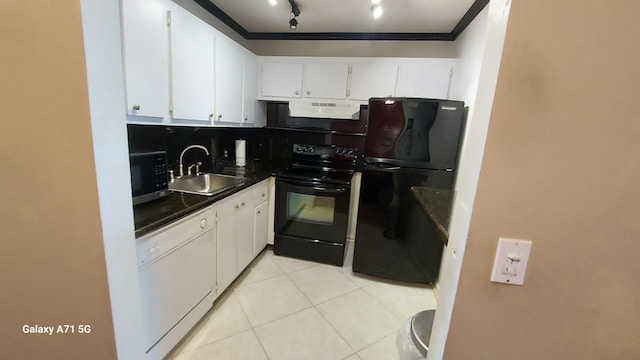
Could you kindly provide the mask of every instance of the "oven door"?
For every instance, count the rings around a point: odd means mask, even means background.
[[[350,194],[350,185],[327,184],[322,182],[276,178],[275,234],[312,239],[323,241],[344,244],[346,241]]]

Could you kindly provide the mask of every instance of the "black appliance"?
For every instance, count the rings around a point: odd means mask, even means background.
[[[364,161],[355,240],[353,271],[396,280],[426,283],[433,283],[437,278],[442,254],[443,244],[433,225],[428,222],[410,190],[412,186],[452,189],[454,184],[459,150],[464,126],[464,103],[459,101],[411,98],[371,98],[369,102],[368,128],[365,140]]]
[[[167,154],[164,150],[154,152],[130,153],[130,170],[132,189],[133,204],[135,205],[161,198],[169,194],[167,178]]]
[[[291,167],[287,170],[276,174],[275,207],[275,229],[274,250],[275,254],[342,266],[344,261],[351,191],[351,179],[355,171],[358,154],[357,149],[340,147],[333,145],[316,145],[294,144]]]

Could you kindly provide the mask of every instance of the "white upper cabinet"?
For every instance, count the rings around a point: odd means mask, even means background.
[[[304,65],[303,80],[303,96],[309,98],[345,99],[346,95],[348,76],[348,64],[336,63],[309,63]]]
[[[398,66],[394,64],[353,64],[351,72],[350,89],[349,99],[358,100],[367,100],[372,97],[383,97],[395,95],[395,91],[398,71]]]
[[[214,121],[241,124],[242,120],[243,71],[243,54],[239,48],[239,46],[224,38],[217,38],[215,47],[216,51],[215,67],[216,111]]]
[[[303,65],[298,63],[264,63],[262,67],[262,87],[261,96],[272,97],[301,97]]]
[[[298,98],[302,97],[309,98],[345,99],[346,95],[348,76],[348,64],[344,63],[271,63],[267,62],[262,65],[262,88],[260,94],[260,98]]]
[[[257,120],[257,111],[258,107],[257,100],[257,92],[256,92],[258,80],[258,67],[255,55],[244,54],[244,64],[243,78],[243,103],[242,112],[243,122],[247,124],[255,124]]]
[[[167,14],[168,9],[165,1],[151,0],[122,0],[123,43],[124,61],[126,80],[127,114],[136,116],[163,117],[167,116],[169,112],[169,61]]]
[[[449,87],[452,69],[454,65],[454,60],[444,59],[425,59],[414,62],[400,65],[398,73],[398,78],[396,90],[396,96],[401,97],[415,97],[445,99],[448,98]]]
[[[210,26],[177,5],[171,13],[171,71],[172,117],[176,119],[205,121],[209,122],[214,112],[214,32]]]

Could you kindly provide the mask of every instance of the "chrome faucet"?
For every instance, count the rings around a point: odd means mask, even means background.
[[[183,156],[187,150],[194,148],[198,148],[204,150],[207,156],[208,154],[209,156],[209,152],[206,147],[199,145],[191,145],[189,146],[183,150],[180,156],[179,163],[179,172],[181,177],[184,176],[183,163]]]

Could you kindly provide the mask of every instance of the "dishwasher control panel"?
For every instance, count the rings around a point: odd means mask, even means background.
[[[137,240],[137,253],[138,265],[142,266],[151,262],[178,248],[200,234],[213,229],[215,220],[214,213],[210,208],[196,213],[142,237]]]

